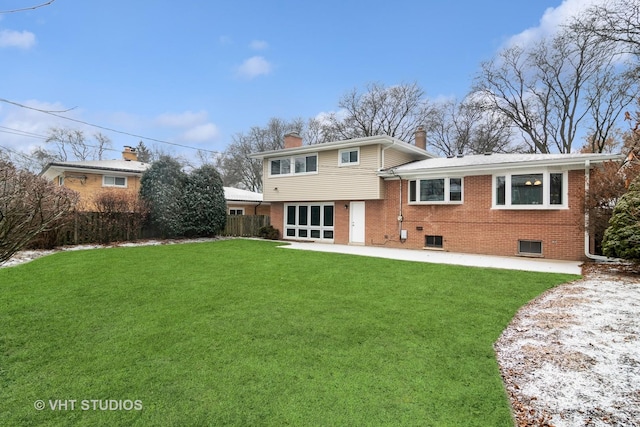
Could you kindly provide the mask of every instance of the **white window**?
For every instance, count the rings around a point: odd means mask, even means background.
[[[103,186],[108,187],[127,187],[127,177],[109,176],[104,175],[106,176],[103,176]]]
[[[436,178],[434,179],[419,179],[409,181],[409,204],[443,204],[447,203],[458,204],[463,202],[463,178]]]
[[[344,166],[359,165],[359,157],[360,159],[359,152],[360,154],[359,148],[355,148],[351,149],[344,149],[339,151],[339,166]]]
[[[493,176],[493,207],[497,209],[558,209],[567,208],[568,189],[566,172],[535,171],[530,173],[498,174]]]
[[[333,240],[334,236],[334,204],[289,204],[285,205],[284,232],[284,238],[310,240]]]
[[[312,154],[310,155],[304,155],[282,158],[274,159],[270,159],[269,176],[279,176],[297,174],[317,173],[317,154]]]
[[[64,184],[64,175],[60,175],[59,177],[58,175],[58,184],[59,186],[63,186]]]
[[[230,208],[229,211],[229,215],[244,215],[244,208]]]

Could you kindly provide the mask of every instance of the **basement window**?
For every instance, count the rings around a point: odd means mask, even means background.
[[[442,249],[443,247],[443,238],[442,236],[432,235],[426,235],[425,238],[425,247],[430,248],[435,248]]]
[[[518,240],[518,253],[521,255],[538,256],[542,256],[542,241],[526,240]]]

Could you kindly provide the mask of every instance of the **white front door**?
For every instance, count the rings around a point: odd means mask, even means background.
[[[365,202],[350,202],[350,243],[361,244],[365,244]]]

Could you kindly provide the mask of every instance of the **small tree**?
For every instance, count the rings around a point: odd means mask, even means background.
[[[0,264],[4,263],[15,253],[23,248],[39,234],[54,226],[60,226],[68,219],[68,215],[74,208],[78,201],[78,194],[68,188],[55,185],[54,183],[27,171],[17,169],[12,164],[5,161],[0,161]]]
[[[226,202],[222,179],[217,170],[211,165],[204,165],[192,171],[186,180],[183,192],[182,204],[183,228],[185,235],[192,236],[214,236],[224,229],[226,222]]]
[[[179,162],[168,156],[161,156],[159,160],[155,162],[142,174],[141,181],[140,196],[149,208],[150,219],[164,237],[174,237],[182,235],[183,227],[181,205],[182,193],[186,177]]]
[[[640,176],[631,183],[626,194],[623,195],[615,207],[609,223],[609,228],[604,232],[603,247],[603,251],[606,256],[627,259],[627,260],[640,261]]]

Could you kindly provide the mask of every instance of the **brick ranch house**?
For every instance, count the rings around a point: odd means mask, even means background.
[[[426,132],[418,129],[414,145],[386,136],[369,137],[314,145],[302,145],[302,139],[296,134],[285,135],[285,149],[254,153],[252,157],[263,161],[263,200],[271,204],[271,224],[280,230],[283,239],[332,243],[435,250],[504,256],[529,256],[563,260],[584,260],[591,249],[591,240],[585,232],[584,196],[591,169],[606,161],[622,159],[620,155],[602,154],[493,154],[437,158],[426,151]]]
[[[59,184],[67,187],[79,193],[80,197],[79,209],[89,211],[94,209],[94,198],[103,191],[113,189],[138,195],[140,187],[140,179],[144,171],[149,168],[150,164],[138,161],[136,149],[125,145],[121,160],[76,161],[54,162],[47,164],[40,175]]]
[[[80,197],[79,209],[86,211],[93,211],[95,197],[105,190],[113,190],[127,192],[138,195],[140,188],[140,179],[144,171],[150,167],[149,163],[138,162],[135,148],[125,146],[120,160],[73,161],[67,162],[51,162],[41,171],[41,176],[65,186],[79,193]],[[230,187],[224,187],[225,198],[227,202],[227,214],[232,215],[269,215],[269,204],[262,201],[262,194]]]
[[[233,187],[224,187],[224,192],[227,205],[227,211],[228,215],[269,215],[270,211],[270,204],[263,201],[263,194]]]

